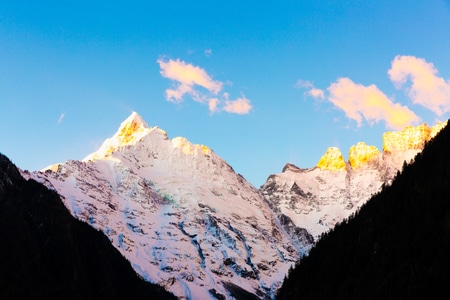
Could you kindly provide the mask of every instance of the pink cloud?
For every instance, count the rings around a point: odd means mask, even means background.
[[[165,92],[167,101],[178,103],[182,102],[185,95],[189,95],[194,100],[203,104],[207,104],[210,112],[213,113],[223,111],[230,113],[243,114],[249,113],[252,108],[250,101],[244,96],[235,100],[229,100],[229,93],[223,92],[222,97],[217,97],[224,85],[221,81],[215,80],[203,69],[199,67],[185,62],[178,59],[174,60],[170,59],[166,61],[162,59],[158,59],[157,61],[161,68],[160,72],[162,76],[173,81],[176,87],[167,89]],[[204,54],[212,52],[208,49]],[[204,88],[199,89],[198,87]]]
[[[316,99],[323,99],[325,98],[324,91],[320,89],[316,88],[312,88],[306,93]]]
[[[388,73],[391,79],[397,88],[401,88],[409,79],[411,82],[411,86],[407,90],[408,96],[412,99],[413,103],[421,105],[432,111],[439,116],[449,111],[450,109],[450,80],[448,81],[438,76],[438,71],[432,63],[428,63],[424,59],[411,56],[396,56]]]
[[[163,77],[176,81],[177,85],[175,89],[166,89],[166,100],[174,102],[182,102],[184,94],[189,94],[197,101],[202,102],[205,100],[195,88],[195,86],[199,86],[216,95],[221,91],[223,84],[222,82],[214,80],[209,76],[205,70],[197,66],[192,65],[178,59],[176,60],[169,59],[168,61],[164,61],[162,58],[157,61],[159,63],[161,70],[160,72]]]
[[[295,86],[300,88],[304,88],[309,89],[305,94],[310,96],[316,99],[322,99],[322,101],[325,97],[324,91],[315,87],[312,82],[308,81],[306,81],[299,79],[301,80],[298,80]]]
[[[394,129],[403,129],[405,126],[418,123],[420,118],[407,107],[394,102],[390,99],[374,85],[366,86],[355,83],[348,78],[340,78],[328,88],[329,94],[328,99],[337,107],[343,110],[348,118],[355,120],[360,127],[364,119],[371,125],[380,121],[385,121],[387,127]]]
[[[217,105],[218,105],[220,101],[216,98],[211,98],[208,103],[209,109],[211,113],[214,113],[218,111],[218,109]]]
[[[248,114],[252,108],[251,103],[250,105],[250,100],[248,99],[244,96],[242,96],[242,97],[235,100],[226,100],[225,103],[224,109],[226,112],[240,114]]]

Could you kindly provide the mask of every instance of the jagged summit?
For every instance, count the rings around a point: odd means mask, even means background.
[[[148,136],[151,141],[151,144],[157,145],[166,144],[160,142],[169,139],[166,132],[158,127],[159,126],[150,127],[137,112],[133,112],[128,118],[123,121],[115,134],[110,138],[106,139],[100,148],[95,152],[87,156],[83,161],[91,161],[105,158],[110,156],[117,150],[122,147],[134,145]],[[179,148],[184,155],[194,155],[201,153],[204,155],[210,155],[213,151],[207,146],[199,144],[193,144],[183,137],[176,137],[171,140],[172,149],[165,149],[169,151]]]
[[[145,132],[146,129],[150,129],[148,125],[137,112],[133,112],[126,120],[122,122],[119,128],[117,137],[121,140],[122,144],[127,144],[131,142],[131,141],[135,141],[139,134]]]
[[[434,126],[429,126],[425,123],[418,126],[407,126],[404,130],[400,131],[385,132],[382,139],[383,143],[383,152],[387,154],[409,151],[418,151],[422,150],[427,142],[436,136],[439,131],[447,125],[447,121],[445,122],[440,122]],[[367,145],[363,141],[351,146],[349,153],[349,163],[352,169],[360,169],[366,167],[369,163],[382,154],[376,147]],[[316,166],[323,170],[337,171],[346,169],[345,162],[340,150],[335,147],[330,147],[320,159]]]
[[[146,135],[151,131],[159,128],[151,128],[142,118],[137,112],[133,112],[130,116],[122,122],[119,128],[115,134],[110,138],[106,139],[100,148],[95,152],[86,157],[84,161],[94,160],[103,158],[109,156],[113,151],[117,150],[120,146],[132,145]],[[161,133],[166,134],[162,130]]]
[[[355,145],[351,146],[349,153],[349,162],[352,168],[352,169],[356,169],[369,165],[367,164],[371,161],[380,154],[379,150],[374,146],[373,145],[369,146],[363,142],[360,142]]]
[[[280,174],[270,175],[260,190],[281,220],[287,216],[294,225],[305,229],[317,240],[321,235],[352,214],[374,194],[380,191],[382,185],[389,185],[399,170],[401,170],[405,161],[409,163],[423,148],[426,142],[436,135],[447,123],[441,123],[430,128],[425,124],[420,126],[407,128],[403,131],[388,133],[383,136],[384,151],[379,151],[375,146],[371,146],[361,143],[351,147],[349,153],[349,161],[345,162],[341,152],[337,147],[330,147],[317,164],[316,168],[302,169],[287,163]],[[386,147],[390,151],[386,153]]]

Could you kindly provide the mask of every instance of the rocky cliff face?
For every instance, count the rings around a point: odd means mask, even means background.
[[[294,241],[281,224],[292,225],[286,217],[278,219],[260,193],[209,148],[202,145],[195,145],[183,138],[169,139],[164,131],[156,127],[151,128],[135,113],[122,123],[116,134],[104,142],[100,149],[82,161],[71,161],[51,166],[44,172],[34,173],[32,177],[44,183],[62,195],[63,202],[73,215],[105,233],[114,245],[132,264],[136,271],[148,281],[160,284],[177,296],[184,299],[233,298],[242,293],[254,297],[273,297],[289,268],[310,244],[307,233],[291,228],[298,233]]]
[[[402,167],[404,162],[410,162],[418,152],[422,150],[426,142],[435,136],[447,123],[441,123],[433,127],[429,127],[425,124],[417,127],[409,127],[399,132],[388,132],[383,135],[383,153],[375,147],[360,143],[350,148],[348,162],[345,161],[339,149],[333,147],[329,149],[314,168],[302,169],[290,164],[286,165],[281,173],[269,176],[267,182],[259,189],[280,219],[288,219],[292,221],[291,227],[302,228],[312,235],[315,241],[322,234],[353,213],[373,195],[379,191],[383,184],[390,184],[395,175]]]

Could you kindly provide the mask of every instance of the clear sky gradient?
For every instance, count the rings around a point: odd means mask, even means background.
[[[362,141],[382,149],[382,132],[425,122],[431,125],[450,116],[450,1],[421,1],[169,1],[16,1],[0,1],[0,150],[22,169],[37,170],[57,162],[83,158],[98,148],[105,139],[113,135],[122,121],[136,110],[149,124],[166,130],[170,138],[182,135],[192,142],[209,146],[258,188],[270,174],[277,173],[289,162],[304,168],[313,167],[329,146],[338,146],[347,158],[350,146]]]

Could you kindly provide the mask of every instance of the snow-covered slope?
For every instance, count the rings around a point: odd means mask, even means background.
[[[409,163],[423,148],[426,142],[433,138],[447,123],[440,123],[433,127],[429,127],[425,124],[415,127],[409,127],[402,131],[385,133],[383,137],[383,152],[378,151],[374,146],[368,146],[362,143],[352,146],[349,152],[349,162],[345,161],[339,149],[333,147],[328,149],[326,153],[319,161],[316,167],[308,169],[302,169],[288,163],[280,174],[271,175],[260,190],[280,220],[288,219],[292,220],[293,226],[304,228],[317,240],[321,234],[332,228],[339,222],[353,214],[374,194],[380,191],[383,184],[390,184],[395,175],[402,167],[405,161]]]
[[[33,178],[56,190],[62,197],[65,204],[73,215],[105,233],[111,241],[132,264],[136,271],[149,281],[160,284],[179,297],[189,299],[208,299],[223,296],[231,299],[240,288],[260,297],[272,296],[281,283],[288,269],[310,245],[310,238],[303,232],[293,241],[283,228],[262,195],[240,175],[235,173],[227,163],[206,146],[192,144],[184,138],[169,139],[164,131],[156,127],[150,127],[134,112],[120,127],[114,136],[106,140],[98,151],[88,156],[82,161],[70,161],[50,166],[45,171],[32,174]]]

